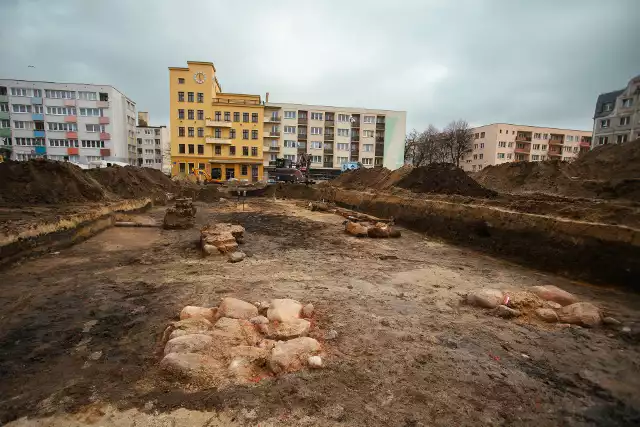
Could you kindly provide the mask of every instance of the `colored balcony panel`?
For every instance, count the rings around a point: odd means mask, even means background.
[[[67,154],[72,155],[78,155],[79,153],[79,148],[75,147],[71,147],[67,148]]]
[[[66,133],[66,138],[71,139],[77,139],[78,137],[78,136],[77,132],[73,131],[69,131],[67,132]]]
[[[67,99],[65,100],[64,101],[64,105],[67,106],[76,106],[76,100],[74,99]]]
[[[35,146],[34,149],[35,153],[41,155],[46,154],[46,147],[44,146]]]
[[[104,149],[100,149],[100,155],[104,157],[109,157],[110,155],[110,149],[106,148]]]
[[[110,140],[111,138],[109,133],[103,132],[101,133],[100,134],[100,140]]]
[[[44,138],[45,136],[45,131],[43,130],[34,130],[33,132],[33,136],[37,138]]]
[[[108,117],[100,117],[99,120],[99,124],[109,124],[110,122],[110,118]]]
[[[32,97],[31,100],[31,104],[34,105],[42,105],[43,103],[42,97]]]
[[[40,114],[36,113],[34,114],[32,114],[32,120],[35,121],[44,121],[44,114]]]
[[[77,121],[77,116],[65,116],[64,121],[68,123],[76,123]]]

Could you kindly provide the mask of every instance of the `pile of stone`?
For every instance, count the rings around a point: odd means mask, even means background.
[[[598,307],[588,302],[580,302],[576,296],[555,286],[549,285],[547,286],[533,286],[530,291],[505,292],[494,289],[481,289],[466,295],[466,302],[471,305],[487,309],[492,309],[495,315],[504,318],[513,318],[532,313],[539,320],[550,323],[559,323],[579,325],[585,327],[595,327],[604,323],[611,325],[620,323],[611,317],[604,317]]]
[[[373,222],[359,221],[348,219],[345,223],[345,232],[351,235],[358,237],[385,238],[396,238],[401,236],[401,232],[390,223],[378,222]]]
[[[221,385],[227,383],[249,383],[278,374],[300,370],[306,366],[312,368],[321,368],[323,364],[320,342],[307,336],[312,324],[306,319],[313,315],[314,309],[312,304],[304,306],[299,302],[291,299],[279,299],[253,304],[234,298],[224,298],[218,307],[212,308],[188,306],[180,312],[180,320],[169,325],[163,333],[164,356],[160,363],[161,368],[172,376],[192,382],[210,385]]]
[[[244,253],[238,250],[238,244],[244,243],[244,234],[245,230],[242,226],[228,223],[215,223],[211,222],[201,229],[201,234],[200,241],[203,254],[208,255],[213,255],[217,254],[228,255],[230,262],[236,262],[240,261],[246,257]]]
[[[193,202],[191,198],[175,198],[175,206],[167,208],[164,218],[163,225],[165,229],[187,229],[192,228],[195,224],[196,207],[194,207]]]

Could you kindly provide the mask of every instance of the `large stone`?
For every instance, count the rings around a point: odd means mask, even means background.
[[[276,340],[287,340],[307,335],[310,328],[310,322],[304,319],[292,319],[292,320],[285,322],[274,321],[267,324],[259,325],[259,330],[268,338]]]
[[[200,334],[189,334],[170,339],[167,343],[164,350],[164,354],[175,353],[200,353],[205,354],[209,352],[213,345],[213,339],[210,335]]]
[[[468,304],[484,308],[495,308],[503,303],[504,295],[502,291],[494,289],[489,289],[485,288],[472,292],[468,294],[466,299]]]
[[[223,372],[224,366],[220,361],[210,356],[196,353],[169,353],[160,361],[160,367],[166,372],[177,377],[194,380],[198,380],[212,382]]]
[[[544,301],[534,293],[526,291],[514,291],[512,292],[506,292],[506,297],[509,299],[508,304],[509,307],[520,310],[531,310],[542,307],[544,303]]]
[[[192,317],[176,322],[174,322],[167,327],[168,333],[166,330],[164,335],[168,334],[168,339],[172,339],[180,336],[192,334],[205,334],[212,329],[213,325],[209,320],[201,317]]]
[[[553,323],[558,322],[558,316],[556,312],[552,309],[548,308],[539,308],[535,310],[535,312],[536,316],[542,320],[549,323]]]
[[[345,227],[345,231],[349,234],[353,235],[357,237],[366,237],[368,234],[368,227],[365,226],[359,223],[351,221],[346,221]]]
[[[205,254],[214,254],[215,252],[214,247],[219,253],[224,254],[235,252],[238,246],[237,239],[243,239],[245,229],[241,226],[227,223],[210,223],[201,229],[201,246]]]
[[[301,303],[292,299],[273,299],[267,312],[267,318],[271,321],[277,321],[284,322],[299,318],[303,307]]]
[[[368,228],[367,233],[368,236],[374,238],[388,238],[389,236],[389,228],[386,224],[382,223],[377,223],[373,226]]]
[[[267,317],[260,315],[249,319],[249,321],[253,324],[257,324],[255,325],[264,324],[270,323]]]
[[[319,356],[309,356],[307,360],[307,362],[310,368],[318,369],[323,367],[323,362],[321,357]]]
[[[317,354],[321,349],[320,345],[315,339],[307,337],[303,337],[277,343],[271,351],[271,355],[269,361],[269,367],[275,373],[291,372],[301,369],[307,361],[308,357]]]
[[[229,373],[241,381],[247,382],[253,378],[262,376],[269,357],[269,350],[262,348],[251,346],[238,346],[230,349],[230,353],[229,354],[231,361],[228,368]]]
[[[545,286],[535,286],[531,288],[531,292],[532,292],[544,300],[551,301],[555,302],[563,306],[566,306],[578,302],[578,298],[576,296],[557,287],[552,285],[547,285]]]
[[[185,306],[180,313],[180,320],[183,320],[191,318],[203,318],[213,323],[215,316],[215,310],[210,308],[193,306]]]
[[[560,309],[557,313],[560,321],[564,323],[575,324],[587,327],[594,327],[600,325],[602,321],[600,311],[595,305],[585,302],[580,302],[568,305]]]
[[[312,317],[314,313],[315,309],[313,304],[310,303],[306,305],[303,308],[301,313],[303,317],[308,318]]]
[[[236,251],[231,253],[228,255],[228,261],[232,263],[236,263],[241,261],[246,257],[245,253],[244,253],[240,251]]]
[[[521,311],[513,309],[504,305],[500,305],[494,310],[494,314],[499,317],[506,318],[512,318],[517,317],[521,315]]]
[[[215,342],[220,344],[220,346],[256,345],[260,342],[262,338],[255,328],[253,324],[246,320],[240,319],[235,319],[223,317],[218,320],[214,326],[214,330],[210,334],[213,338]]]
[[[192,213],[192,209],[188,209],[175,207],[170,207],[166,210],[163,222],[163,227],[166,229],[189,229],[195,225],[195,217]]]
[[[256,306],[250,303],[234,298],[229,297],[222,300],[218,308],[218,317],[224,317],[240,319],[249,319],[258,315],[258,310]]]

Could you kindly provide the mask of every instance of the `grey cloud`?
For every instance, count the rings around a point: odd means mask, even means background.
[[[149,110],[153,124],[168,124],[168,67],[185,65],[187,60],[214,61],[224,91],[269,94],[272,101],[400,109],[408,111],[408,127],[424,128],[430,123],[443,127],[451,119],[463,118],[476,125],[499,121],[585,129],[590,129],[593,106],[598,93],[623,87],[629,78],[640,73],[640,57],[638,53],[640,2],[633,0],[606,2],[592,0],[538,1],[509,0],[345,1],[306,2],[282,1],[109,0],[5,0],[0,2],[1,29],[0,68],[1,77],[111,84],[135,100],[139,110]]]

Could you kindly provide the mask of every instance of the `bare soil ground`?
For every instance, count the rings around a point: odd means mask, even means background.
[[[324,425],[373,426],[595,425],[603,426],[640,424],[640,352],[638,345],[607,329],[567,328],[496,318],[459,302],[465,293],[480,286],[520,291],[534,285],[554,284],[598,305],[628,325],[638,321],[640,296],[562,279],[436,241],[419,233],[403,230],[403,238],[390,240],[360,239],[343,234],[342,216],[309,211],[292,201],[250,199],[244,213],[232,202],[198,206],[197,226],[212,220],[241,223],[247,230],[243,249],[250,257],[234,265],[219,257],[202,258],[196,247],[199,230],[171,231],[154,228],[112,228],[59,254],[26,261],[0,273],[0,422],[12,426],[126,425],[147,426],[202,426],[247,425],[274,426]],[[236,386],[220,390],[184,387],[158,373],[157,341],[168,320],[175,318],[184,305],[216,305],[225,295],[253,301],[286,296],[316,305],[316,330],[329,355],[325,370],[298,372],[248,386]],[[338,339],[323,342],[323,331],[337,330]],[[160,222],[165,209],[157,208],[147,215]]]

